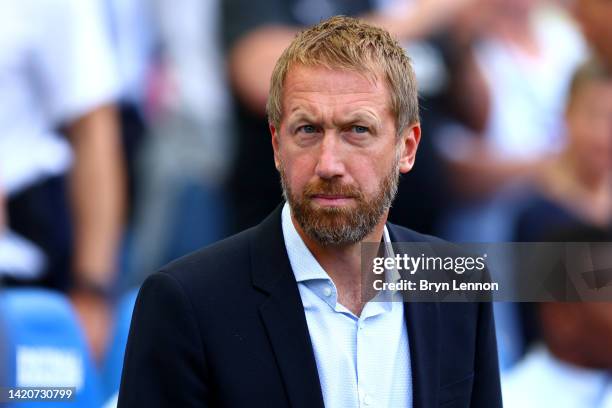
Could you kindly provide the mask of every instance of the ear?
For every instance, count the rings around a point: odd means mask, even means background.
[[[419,122],[406,127],[402,132],[399,143],[400,145],[401,153],[399,163],[400,173],[407,173],[413,168],[416,156],[417,149],[421,138],[421,128]]]
[[[280,165],[279,154],[279,133],[275,126],[271,123],[269,123],[269,129],[271,134],[271,138],[274,156],[274,160],[276,169],[278,170]]]

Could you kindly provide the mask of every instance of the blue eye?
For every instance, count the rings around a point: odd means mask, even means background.
[[[360,133],[360,134],[369,132],[369,130],[367,127],[363,126],[356,125],[352,127],[352,130],[356,133]]]
[[[308,134],[316,133],[317,130],[315,126],[311,125],[305,125],[300,127],[297,130]]]

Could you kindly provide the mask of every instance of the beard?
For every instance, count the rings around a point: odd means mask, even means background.
[[[306,185],[300,195],[290,189],[282,163],[279,168],[282,189],[285,200],[289,203],[293,216],[305,233],[312,239],[325,246],[344,246],[361,242],[374,228],[391,205],[397,193],[399,181],[399,154],[390,171],[383,180],[378,191],[372,197],[368,197],[356,186],[342,184],[339,179],[319,179]],[[313,201],[313,197],[320,194],[329,195],[338,195],[352,198],[356,202],[356,206],[351,208],[335,207],[316,207]]]

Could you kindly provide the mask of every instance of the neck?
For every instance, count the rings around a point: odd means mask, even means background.
[[[313,239],[305,233],[297,221],[291,215],[291,219],[298,233],[317,261],[330,277],[336,286],[338,291],[338,301],[358,316],[365,304],[361,291],[362,287],[361,264],[362,259],[361,246],[361,242],[370,242],[377,243],[381,242],[384,232],[384,228],[388,215],[388,210],[381,218],[379,222],[369,234],[360,242],[343,245],[324,245]]]

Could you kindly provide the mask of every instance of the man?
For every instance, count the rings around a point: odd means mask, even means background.
[[[399,174],[411,170],[420,138],[416,84],[408,57],[387,32],[347,17],[333,17],[299,34],[281,56],[273,72],[268,111],[275,160],[287,201],[258,226],[173,263],[145,281],[136,303],[124,366],[118,406],[328,407],[501,407],[494,331],[490,304],[456,304],[368,302],[361,295],[360,242],[427,241],[433,239],[385,222],[397,187]]]

